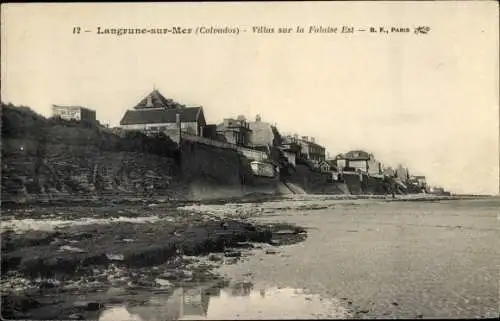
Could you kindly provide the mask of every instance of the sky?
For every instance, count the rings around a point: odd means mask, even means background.
[[[51,116],[51,104],[79,105],[94,109],[100,122],[116,126],[126,110],[131,108],[156,87],[165,96],[187,105],[202,105],[208,122],[218,123],[225,117],[243,115],[252,120],[259,113],[263,120],[276,124],[281,132],[313,137],[332,155],[357,149],[371,152],[386,165],[395,166],[401,163],[409,167],[411,174],[426,175],[430,184],[441,186],[456,193],[499,194],[499,78],[498,8],[496,2],[451,2],[376,2],[206,3],[12,4],[2,5],[1,64],[1,101],[30,107],[45,116]],[[97,28],[170,28],[175,26],[188,28],[207,27],[239,27],[240,34],[97,35]],[[410,28],[411,33],[394,33],[308,34],[310,25],[319,26],[367,28],[375,26]],[[251,32],[254,26],[305,28],[305,34],[258,34]],[[415,26],[430,26],[428,34],[414,35]],[[81,34],[72,34],[75,26],[81,27]]]

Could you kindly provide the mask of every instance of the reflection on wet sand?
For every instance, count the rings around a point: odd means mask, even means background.
[[[249,282],[239,282],[241,283],[237,283],[232,286],[231,285],[230,291],[232,296],[249,296],[253,289],[253,284]]]
[[[271,319],[294,318],[345,318],[349,316],[348,311],[336,300],[329,300],[323,299],[316,295],[306,294],[301,290],[289,288],[275,288],[254,290],[251,283],[246,282],[233,285],[228,289],[206,288],[178,288],[170,295],[155,295],[143,304],[111,307],[105,310],[100,316],[99,321],[123,320],[128,321],[145,321],[207,319],[215,320],[226,319]]]

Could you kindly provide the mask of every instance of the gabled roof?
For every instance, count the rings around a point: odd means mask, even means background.
[[[139,102],[134,108],[135,109],[161,108],[172,109],[186,107],[181,104],[174,101],[175,100],[165,98],[157,89],[155,89]]]
[[[351,151],[343,155],[345,159],[352,160],[369,160],[371,156],[370,154],[364,151],[360,150],[353,150],[355,151]]]
[[[145,109],[127,110],[120,123],[120,125],[145,124],[174,123],[176,122],[176,114],[179,113],[181,122],[196,122],[200,120],[204,121],[203,111],[203,107],[187,107],[179,109]]]

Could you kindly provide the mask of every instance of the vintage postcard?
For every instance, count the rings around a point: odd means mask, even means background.
[[[300,2],[64,3],[13,3],[1,5],[1,314],[4,319],[77,320],[288,319],[499,318],[499,254],[498,250],[499,172],[499,9],[496,1]]]

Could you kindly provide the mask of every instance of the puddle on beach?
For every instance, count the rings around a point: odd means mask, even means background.
[[[155,295],[147,301],[140,304],[135,304],[110,306],[101,313],[98,321],[112,321],[116,320],[131,321],[189,320],[257,319],[304,319],[308,318],[325,319],[340,319],[350,317],[349,311],[337,300],[324,299],[312,294],[306,294],[302,290],[287,288],[254,289],[251,284],[243,284],[232,288],[204,290],[200,289],[186,289],[180,288],[175,290],[172,295]]]

